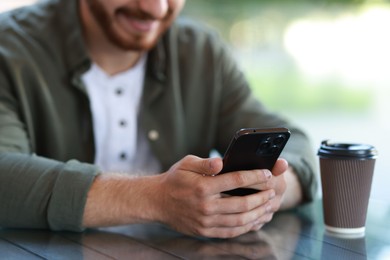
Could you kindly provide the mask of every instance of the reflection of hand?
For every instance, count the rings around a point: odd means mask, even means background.
[[[235,255],[249,259],[277,259],[271,246],[271,242],[269,236],[264,232],[261,231],[257,232],[250,232],[244,235],[237,238],[226,240],[220,240],[213,245],[226,252],[226,256],[231,255]],[[222,256],[219,254],[212,254],[216,251],[209,247],[202,247],[202,255],[213,256]]]
[[[277,259],[293,259],[295,250],[300,237],[302,226],[301,218],[297,214],[293,212],[288,212],[280,212],[276,214],[271,222],[264,226],[261,232],[265,232],[269,239],[268,241],[271,247],[275,249],[274,251]]]
[[[283,178],[273,177],[268,170],[240,171],[206,178],[202,175],[215,175],[222,170],[222,162],[221,158],[203,159],[193,156],[187,156],[173,166],[165,173],[160,176],[160,181],[155,189],[153,207],[159,209],[156,213],[157,220],[168,225],[185,234],[223,238],[234,237],[255,229],[272,218],[272,214],[280,205],[280,198],[270,201],[275,195],[275,190],[279,198],[283,192]],[[247,196],[222,197],[221,192],[241,187],[245,187],[258,185],[264,188],[263,192]],[[283,172],[283,160],[275,170],[275,176]]]
[[[206,259],[210,258],[215,259],[233,256],[250,259],[276,259],[267,236],[265,232],[251,232],[237,238],[225,240],[205,239],[199,239],[178,234],[173,236],[160,229],[161,233],[155,232],[153,236],[142,243],[135,240],[130,236],[119,233],[104,232],[89,232],[81,234],[68,233],[66,236],[70,239],[83,244],[83,253],[85,258],[93,258],[93,250],[117,259],[160,259],[166,257],[163,252],[168,252],[184,258],[197,259]],[[121,227],[116,230],[117,232],[121,229],[126,233],[127,227]],[[152,246],[144,245],[148,244]]]
[[[105,253],[116,258],[125,258],[131,256],[137,256],[141,259],[159,259],[163,256],[158,256],[156,250],[170,253],[185,259],[200,259],[239,258],[239,257],[251,259],[293,259],[295,250],[301,231],[302,226],[300,217],[295,212],[280,212],[274,216],[272,221],[266,225],[261,231],[255,232],[249,232],[236,238],[226,239],[209,239],[189,237],[173,231],[165,226],[157,224],[146,224],[104,228],[99,229],[104,232],[87,232],[84,236],[85,239],[89,237],[88,241],[92,240],[97,242],[91,243],[83,240],[83,244],[98,251],[104,249],[115,253]],[[69,233],[73,236],[77,236],[79,233]],[[96,241],[99,237],[102,241]],[[113,233],[117,234],[116,239]],[[115,257],[120,255],[124,257]],[[137,257],[130,258],[138,259]]]

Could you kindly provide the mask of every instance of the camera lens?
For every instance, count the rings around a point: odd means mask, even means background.
[[[263,150],[266,149],[268,149],[270,146],[271,145],[269,141],[264,141],[260,143],[259,148]]]
[[[278,152],[279,148],[278,146],[274,145],[269,149],[270,153],[274,154],[274,153]]]
[[[282,144],[284,142],[285,138],[283,135],[280,135],[274,139],[273,143],[276,145]]]

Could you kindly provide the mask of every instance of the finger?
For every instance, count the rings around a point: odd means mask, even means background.
[[[277,176],[273,176],[271,179],[266,182],[264,182],[260,184],[248,187],[251,188],[256,189],[262,191],[273,189],[275,190],[278,184],[278,179],[276,178],[280,178]]]
[[[265,225],[261,223],[259,224],[254,224],[253,229],[252,227],[251,231],[258,231]]]
[[[266,223],[270,222],[272,220],[273,214],[271,213],[272,214],[268,214],[264,215],[258,219],[254,222],[250,222],[246,224],[241,226],[229,227],[216,227],[206,228],[208,227],[198,229],[198,235],[214,238],[232,238],[246,233],[253,230],[255,226],[255,228],[262,226]]]
[[[195,156],[190,155],[185,157],[181,166],[180,167],[184,170],[195,172],[202,175],[208,175],[212,176],[215,175],[221,171],[223,166],[223,163],[221,158],[211,158],[205,159]]]
[[[267,223],[271,221],[273,217],[273,212],[271,212],[263,215],[258,219],[252,223],[253,225],[253,227],[257,227],[262,226]]]
[[[210,159],[205,159],[203,162],[204,166],[201,169],[200,173],[204,175],[206,175],[213,176],[217,174],[222,170],[223,166],[223,162],[221,158],[208,158]]]
[[[241,187],[246,187],[263,183],[267,182],[272,177],[272,173],[268,170],[260,170],[240,171],[223,174],[218,175],[210,179],[208,184],[211,190],[217,190],[221,192],[234,189]]]
[[[202,226],[209,227],[237,227],[246,225],[252,223],[252,225],[256,224],[263,223],[269,219],[269,214],[272,214],[272,207],[269,202],[259,207],[250,211],[241,213],[233,214],[224,214],[212,216],[204,219],[205,221]]]
[[[255,194],[244,196],[234,196],[219,198],[214,201],[212,210],[211,214],[228,214],[246,212],[250,211],[261,206],[265,204],[270,200],[271,200],[276,196],[275,191],[271,189],[272,190],[262,191]]]
[[[279,158],[276,162],[272,170],[273,175],[277,176],[287,171],[288,167],[288,163],[285,159],[281,158]]]
[[[273,217],[273,213],[271,212],[272,213],[265,214],[258,219],[253,222],[253,226],[251,230],[253,231],[257,231],[261,229],[265,224],[271,221]]]

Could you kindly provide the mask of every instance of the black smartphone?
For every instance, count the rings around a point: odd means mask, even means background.
[[[265,169],[271,170],[286,144],[290,136],[290,131],[286,128],[267,128],[263,129],[255,128],[245,128],[236,132],[230,143],[228,148],[225,153],[223,159],[223,169],[219,174],[242,170]],[[259,192],[259,190],[251,188],[238,188],[236,189],[223,192],[223,193],[235,196],[243,196]]]

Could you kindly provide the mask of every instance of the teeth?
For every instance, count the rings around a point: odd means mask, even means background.
[[[144,19],[137,17],[133,17],[126,15],[121,14],[120,16],[119,14],[119,19],[123,25],[123,27],[131,32],[134,30],[141,32],[148,32],[153,29],[157,25],[157,21],[148,19]]]
[[[153,23],[153,21],[141,20],[134,20],[134,23],[141,28],[146,29],[150,29]]]

